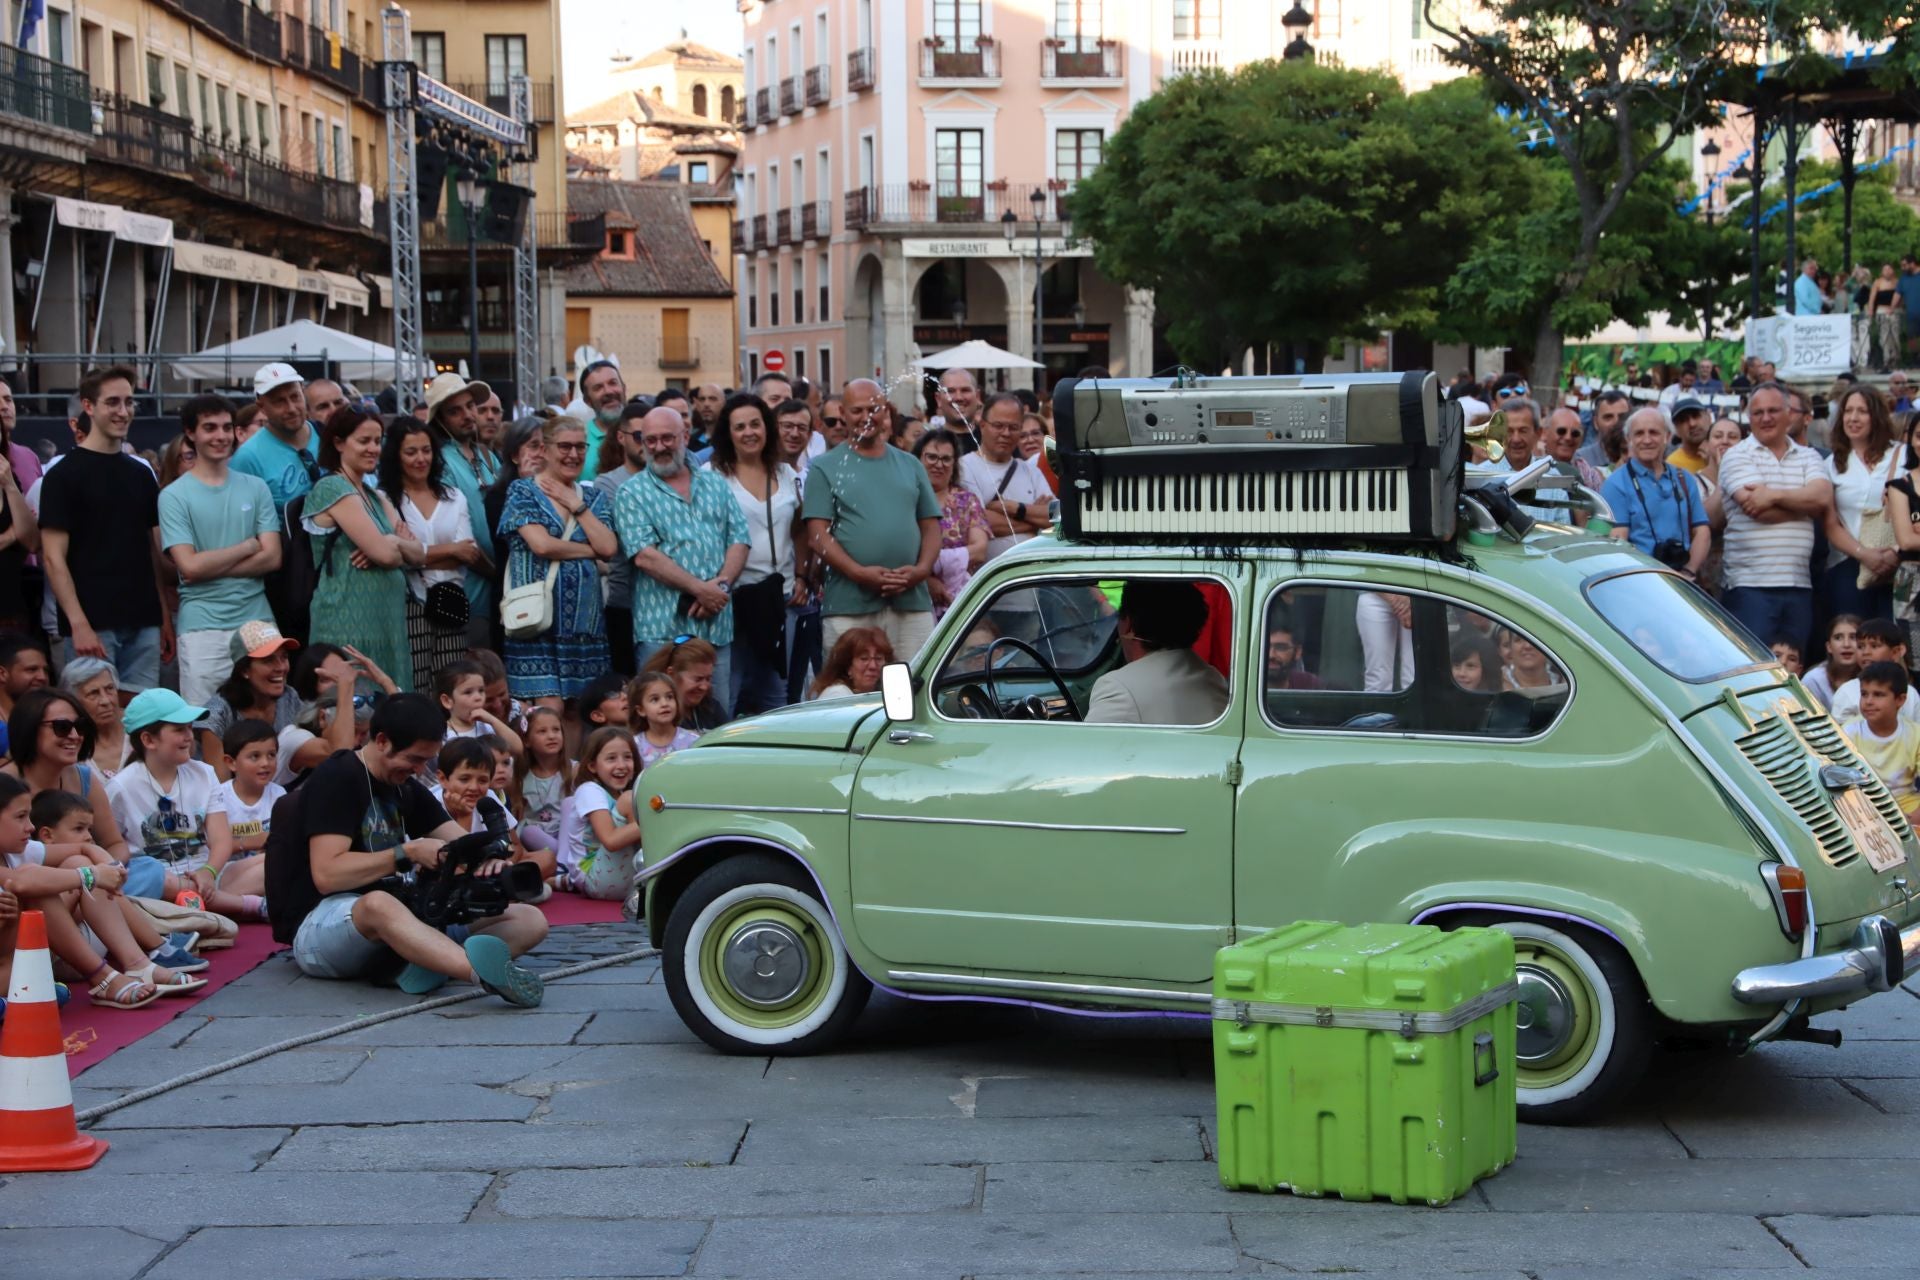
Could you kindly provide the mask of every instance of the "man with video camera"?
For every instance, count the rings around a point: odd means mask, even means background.
[[[519,1007],[537,1007],[545,991],[541,977],[513,962],[545,939],[545,915],[512,893],[505,860],[488,854],[470,869],[461,861],[463,852],[488,846],[489,834],[468,835],[417,777],[437,757],[445,730],[444,712],[423,694],[392,695],[375,710],[363,748],[335,753],[315,768],[303,785],[276,804],[266,854],[269,910],[275,939],[291,945],[301,972],[323,978],[395,979],[408,993],[425,994],[450,979],[470,980]],[[485,901],[493,913],[468,920],[458,903]]]

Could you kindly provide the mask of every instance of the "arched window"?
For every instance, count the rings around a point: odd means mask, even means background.
[[[731,122],[735,114],[735,92],[732,86],[722,86],[720,97],[720,113],[722,121]]]
[[[692,93],[692,110],[694,115],[704,117],[708,116],[708,90],[704,84],[695,84]]]

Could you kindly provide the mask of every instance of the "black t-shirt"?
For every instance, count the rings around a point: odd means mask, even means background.
[[[313,882],[309,841],[315,835],[345,835],[354,851],[383,851],[430,834],[450,820],[444,807],[418,778],[409,778],[398,787],[373,779],[356,751],[337,751],[312,770],[299,789],[302,829],[296,839],[270,849],[266,867],[268,901],[276,938],[287,941],[324,896]],[[384,872],[366,882],[369,886],[385,876]]]
[[[81,607],[93,629],[158,627],[163,619],[152,559],[152,532],[157,526],[158,482],[142,461],[120,453],[106,454],[78,447],[45,472],[41,484],[40,526],[68,533],[67,563]],[[71,635],[71,624],[62,609],[59,621],[60,634]]]

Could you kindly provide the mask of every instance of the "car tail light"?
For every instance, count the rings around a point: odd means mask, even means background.
[[[1798,867],[1774,862],[1761,863],[1761,873],[1768,886],[1782,931],[1790,938],[1798,939],[1805,930],[1810,920],[1810,903],[1804,871]]]

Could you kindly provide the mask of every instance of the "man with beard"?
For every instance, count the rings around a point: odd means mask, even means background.
[[[467,502],[472,538],[482,549],[495,546],[493,531],[487,527],[483,492],[498,478],[499,460],[478,441],[479,404],[493,394],[485,382],[467,380],[452,371],[436,375],[427,387],[425,401],[429,426],[444,461],[444,480],[458,488]],[[471,643],[484,646],[490,637],[494,602],[492,580],[470,570],[463,574],[463,585],[469,601],[469,635]]]
[[[958,368],[945,370],[940,376],[936,396],[936,416],[929,421],[929,429],[937,429],[943,426],[960,437],[969,449],[977,447],[978,441],[976,432],[982,400],[978,387],[970,371]]]
[[[636,567],[630,591],[635,668],[644,668],[651,653],[672,643],[675,636],[693,636],[707,640],[716,650],[711,692],[724,714],[731,715],[730,649],[734,627],[730,598],[733,585],[745,566],[750,544],[749,525],[727,482],[715,471],[689,467],[685,418],[675,409],[655,407],[637,425],[646,468],[622,485],[615,496],[615,522],[623,553]]]
[[[611,360],[600,360],[588,365],[581,373],[578,384],[581,399],[592,416],[587,429],[587,453],[581,483],[589,483],[597,472],[603,442],[608,434],[619,427],[628,396],[619,368]]]
[[[288,503],[310,491],[318,476],[316,433],[311,429],[301,377],[289,364],[268,364],[257,371],[253,382],[256,403],[265,416],[265,430],[256,431],[236,450],[231,465],[234,471],[257,476],[267,484],[277,510],[284,514]]]
[[[710,448],[713,434],[717,426],[725,395],[724,389],[716,384],[708,383],[700,385],[694,389],[691,400],[692,414],[690,422],[689,447],[694,450]]]

